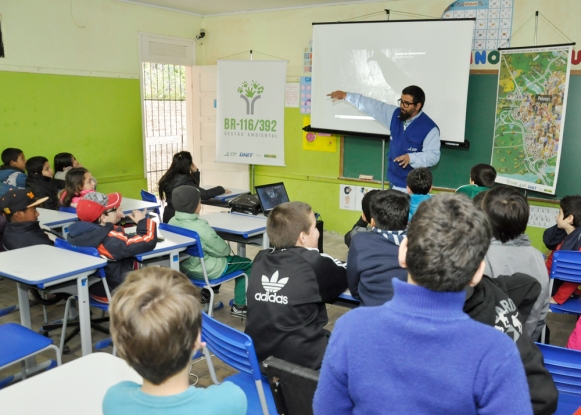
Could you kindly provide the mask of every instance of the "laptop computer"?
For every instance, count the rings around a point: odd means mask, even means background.
[[[266,217],[276,206],[282,203],[289,202],[288,195],[283,182],[269,184],[268,185],[256,186],[255,189],[263,211]]]

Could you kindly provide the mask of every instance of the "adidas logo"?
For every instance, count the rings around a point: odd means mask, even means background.
[[[283,278],[280,280],[278,280],[279,276],[279,272],[277,270],[270,279],[264,275],[262,277],[262,284],[267,293],[256,293],[255,298],[258,301],[263,301],[282,304],[287,304],[288,300],[287,296],[279,296],[274,293],[276,293],[285,286],[289,278]]]

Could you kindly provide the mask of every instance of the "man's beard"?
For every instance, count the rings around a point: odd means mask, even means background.
[[[411,116],[411,114],[407,112],[405,113],[402,111],[400,111],[400,114],[398,116],[399,120],[404,121],[408,120]]]

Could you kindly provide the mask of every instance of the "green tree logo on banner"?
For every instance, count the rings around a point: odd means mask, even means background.
[[[257,100],[261,98],[261,95],[265,88],[257,82],[253,80],[250,82],[244,81],[237,91],[240,93],[240,97],[246,102],[246,115],[254,115],[254,105]]]

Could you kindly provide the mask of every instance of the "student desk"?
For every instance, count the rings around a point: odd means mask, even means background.
[[[33,414],[52,415],[71,415],[75,414],[92,415],[102,415],[102,402],[108,388],[122,381],[131,381],[142,384],[144,379],[123,360],[108,353],[93,353],[70,362],[19,383],[0,390],[1,411],[3,415]]]
[[[144,210],[151,211],[160,208],[161,204],[159,203],[148,202],[136,199],[126,198],[122,198],[120,208],[123,213],[128,214],[135,210]]]
[[[69,226],[73,223],[78,221],[77,214],[65,212],[41,208],[36,208],[39,213],[39,224],[46,227],[50,229],[58,228],[62,228],[63,237],[66,241],[69,228]]]
[[[37,245],[0,253],[0,275],[17,282],[17,287],[21,324],[26,327],[31,328],[31,321],[28,294],[28,286],[34,286],[43,289],[66,282],[76,280],[79,309],[79,314],[82,354],[86,355],[92,352],[88,283],[88,276],[94,273],[97,269],[105,266],[107,261],[103,259],[62,249],[47,245]],[[35,363],[33,361],[29,361],[27,365]]]
[[[266,231],[266,217],[262,215],[255,216],[239,213],[231,213],[221,212],[200,216],[200,218],[206,220],[218,234],[226,240],[237,242],[238,246],[238,256],[246,257],[245,244],[259,245],[264,249],[270,248],[270,243]]]
[[[227,188],[231,193],[228,194],[224,193],[213,197],[211,200],[216,200],[222,202],[226,202],[231,199],[233,198],[241,195],[250,193],[250,190],[246,189],[239,189]]]
[[[158,235],[164,239],[164,241],[158,242],[154,250],[134,256],[140,262],[141,262],[161,257],[168,256],[169,258],[169,267],[178,271],[180,259],[179,254],[187,249],[187,248],[196,244],[196,240],[188,237],[164,230],[157,229]],[[164,259],[163,262],[156,262],[155,265],[160,265],[167,266],[167,263]],[[131,232],[131,228],[127,228],[126,231]]]

